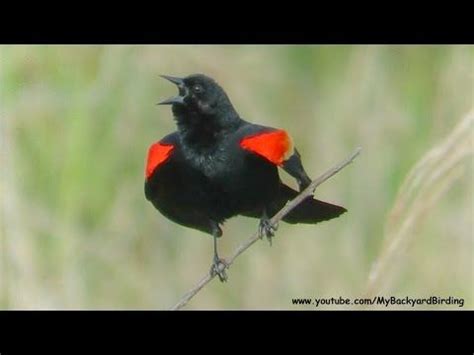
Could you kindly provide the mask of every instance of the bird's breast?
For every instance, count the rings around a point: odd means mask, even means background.
[[[213,149],[208,149],[190,150],[186,151],[186,158],[191,166],[197,170],[210,179],[214,179],[226,173],[229,169],[229,154],[227,154],[224,147],[217,147]]]

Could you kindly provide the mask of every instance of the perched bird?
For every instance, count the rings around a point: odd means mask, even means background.
[[[259,231],[261,237],[266,236],[270,241],[276,229],[269,224],[269,219],[290,200],[297,196],[298,192],[283,183],[279,177],[278,168],[282,168],[297,180],[300,192],[312,182],[302,166],[301,158],[289,134],[283,130],[250,123],[240,117],[226,93],[212,78],[201,74],[194,74],[184,78],[161,76],[176,85],[179,91],[178,95],[158,104],[172,106],[172,112],[178,129],[150,146],[145,171],[145,196],[164,216],[177,223],[212,235],[214,239],[214,256],[210,274],[217,274],[222,282],[226,280],[225,260],[219,258],[217,250],[217,238],[222,236],[221,224],[227,219],[237,215],[260,218]],[[284,222],[313,224],[337,217],[345,212],[345,208],[309,197],[283,218]]]

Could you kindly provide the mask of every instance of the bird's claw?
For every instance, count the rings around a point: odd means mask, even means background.
[[[225,270],[229,266],[225,259],[222,259],[215,256],[210,270],[210,274],[213,278],[216,274],[218,276],[220,281],[222,282],[226,282],[228,278],[226,273]]]
[[[260,221],[258,230],[260,239],[262,239],[265,235],[270,244],[271,247],[272,243],[272,239],[274,236],[278,228],[278,224],[272,225],[268,219],[261,219]]]

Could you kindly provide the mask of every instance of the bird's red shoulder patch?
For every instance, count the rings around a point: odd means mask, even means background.
[[[262,132],[245,137],[240,142],[240,146],[244,149],[255,153],[265,158],[276,165],[280,165],[288,158],[292,155],[294,151],[292,139],[285,130],[276,130],[272,131]]]
[[[151,176],[156,169],[168,159],[174,147],[172,144],[164,144],[159,142],[151,145],[148,151],[147,164],[146,163],[145,175],[147,179]]]

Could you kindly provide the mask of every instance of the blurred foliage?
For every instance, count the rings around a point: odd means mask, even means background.
[[[144,162],[148,145],[176,128],[169,108],[154,105],[176,90],[158,74],[183,75],[201,72],[213,77],[225,88],[239,113],[248,120],[289,130],[296,141],[308,173],[314,177],[361,145],[364,151],[355,163],[318,189],[317,197],[345,205],[350,211],[341,218],[314,226],[281,224],[272,249],[263,241],[241,256],[229,272],[229,283],[213,282],[193,300],[187,308],[305,308],[291,305],[291,297],[358,297],[364,292],[370,268],[382,246],[385,221],[405,176],[426,151],[445,136],[474,105],[474,47],[464,46],[0,46],[1,194],[0,308],[118,309],[169,308],[210,266],[213,240],[205,234],[173,224],[157,212],[143,197]],[[411,244],[396,266],[399,274],[386,295],[465,297],[468,309],[473,306],[472,159],[468,160],[465,171],[418,228]],[[257,221],[239,216],[226,223],[220,248],[224,257],[257,228]],[[285,182],[296,185],[282,173]]]

